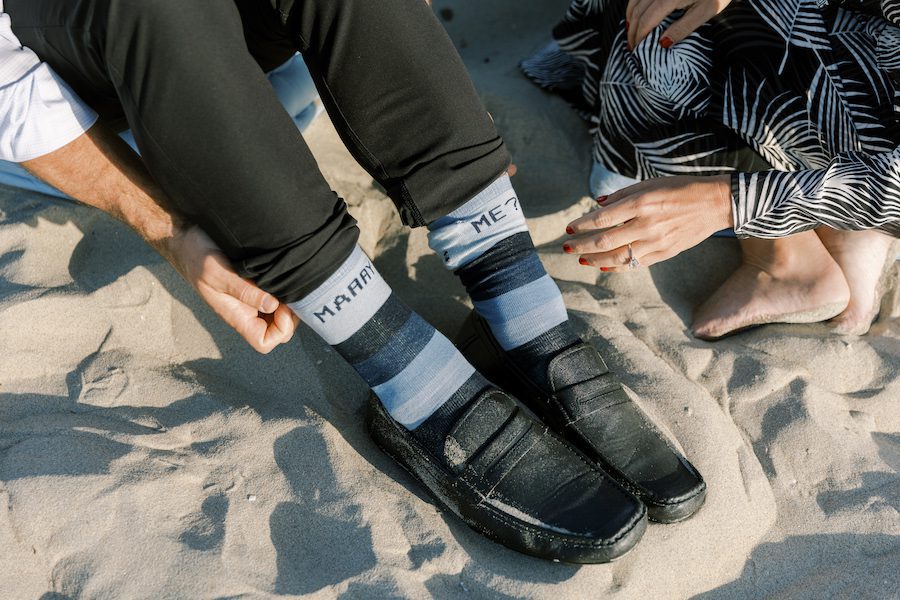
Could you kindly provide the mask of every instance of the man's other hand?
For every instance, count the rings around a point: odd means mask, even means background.
[[[84,134],[55,151],[24,163],[24,167],[43,180],[79,201],[102,210],[132,227],[147,243],[165,257],[195,289],[209,306],[259,352],[268,353],[278,345],[290,340],[299,320],[293,312],[250,282],[238,276],[223,253],[202,230],[185,222],[167,199],[131,148],[104,126],[97,124]]]
[[[292,337],[300,320],[290,308],[259,288],[250,281],[242,278],[234,271],[225,255],[199,227],[193,226],[176,232],[174,236],[166,240],[158,250],[194,288],[201,297],[227,324],[233,328],[258,352],[266,354],[279,345],[288,342]]]

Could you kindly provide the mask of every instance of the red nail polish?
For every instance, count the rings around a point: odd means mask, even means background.
[[[608,195],[604,195],[597,198],[596,201],[600,204],[602,204],[606,202],[608,198]]]
[[[583,258],[585,257],[580,257],[579,260],[579,264],[586,266],[590,266],[590,264],[587,259]]]
[[[666,49],[670,48],[673,44],[673,40],[667,36],[665,36],[660,39],[659,43],[662,48]]]
[[[571,235],[575,233],[574,229],[572,227],[568,226],[567,226],[565,231],[566,231],[567,234]]]
[[[625,26],[626,30],[630,28],[630,24],[628,20],[625,20]]]
[[[569,253],[573,253],[573,251],[569,244],[564,244],[563,247],[564,252]]]
[[[605,267],[601,267],[600,270],[604,272],[606,272],[610,270],[610,269]]]

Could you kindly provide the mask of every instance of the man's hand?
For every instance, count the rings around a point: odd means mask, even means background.
[[[610,196],[598,199],[601,208],[570,223],[566,230],[568,234],[578,236],[563,246],[566,252],[579,254],[581,264],[597,267],[604,271],[628,271],[631,256],[638,259],[640,266],[648,266],[668,259],[701,242],[717,231],[733,226],[730,175],[707,177],[680,176],[651,179],[620,190]]]
[[[217,314],[259,352],[267,353],[280,344],[290,340],[299,320],[293,312],[250,282],[239,277],[230,265],[226,257],[203,231],[185,222],[168,202],[165,195],[155,183],[135,153],[112,132],[96,124],[90,131],[56,151],[22,164],[38,177],[79,201],[102,210],[130,226],[151,246],[169,261]]]
[[[701,25],[720,13],[733,0],[629,0],[626,10],[627,37],[629,48],[634,48],[671,13],[680,9],[687,9],[684,15],[663,32],[660,38],[660,45],[667,48],[683,40]]]
[[[229,325],[233,328],[258,352],[266,354],[277,346],[290,340],[300,320],[290,308],[256,286],[251,282],[238,276],[232,268],[227,258],[201,228],[195,226],[178,232],[161,244],[158,250],[195,289],[204,301]]]

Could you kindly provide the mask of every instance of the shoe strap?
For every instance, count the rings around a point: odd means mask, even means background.
[[[602,375],[596,379],[578,384],[554,394],[554,399],[561,407],[567,416],[569,424],[574,424],[599,412],[631,401],[621,384],[616,379],[611,380]]]
[[[555,356],[549,363],[547,372],[552,391],[556,392],[574,385],[609,373],[609,369],[597,351],[591,345],[581,342]]]
[[[504,392],[495,389],[484,392],[472,405],[453,427],[445,442],[444,453],[449,465],[459,474],[468,471],[467,476],[481,479],[490,478],[495,484],[508,472],[512,465],[504,466],[511,458],[516,459],[530,447],[528,443],[521,443],[533,425],[533,420],[521,411],[517,403]]]
[[[597,412],[629,400],[619,380],[609,369],[597,351],[587,344],[581,343],[563,352],[552,360],[548,368],[548,376],[553,392],[553,398],[568,416],[569,423],[574,423]]]

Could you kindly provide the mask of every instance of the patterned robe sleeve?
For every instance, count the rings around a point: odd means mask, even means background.
[[[890,152],[870,153],[847,152],[839,154],[824,168],[793,171],[767,171],[756,173],[735,173],[732,177],[732,203],[736,234],[740,237],[777,238],[824,225],[845,230],[880,229],[900,238],[900,147]],[[817,0],[819,7],[841,8],[886,19],[896,25],[900,25],[900,0]],[[889,75],[900,74],[900,31],[889,26],[878,35],[878,67]]]
[[[900,0],[816,0],[819,6],[823,8],[831,6],[843,8],[847,10],[863,13],[884,18],[891,22],[895,25],[900,26]]]
[[[896,237],[900,237],[900,147],[891,152],[870,155],[853,152],[840,154],[824,169],[793,171],[767,171],[755,173],[735,173],[732,177],[732,204],[736,234],[741,237],[778,238],[824,225],[837,229],[849,230],[880,229]]]

